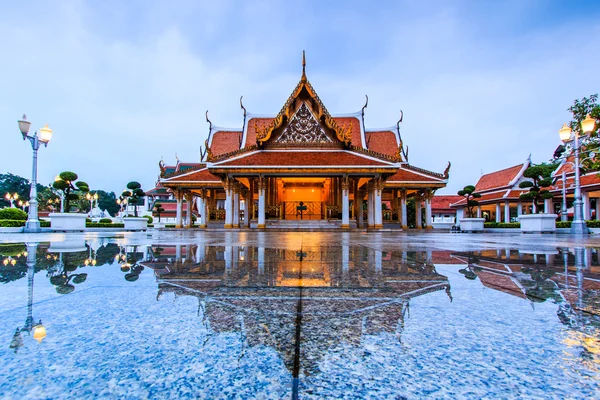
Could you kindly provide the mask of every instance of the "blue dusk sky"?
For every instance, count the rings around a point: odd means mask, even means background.
[[[367,129],[394,126],[402,109],[405,117],[400,129],[413,166],[443,172],[448,160],[453,163],[448,187],[438,193],[453,193],[464,185],[474,183],[485,173],[519,164],[531,153],[534,163],[549,159],[559,142],[557,130],[571,117],[566,110],[574,99],[600,92],[600,1],[591,1],[297,1],[46,1],[4,1],[0,6],[0,120],[3,153],[0,159],[0,171],[31,177],[31,149],[20,137],[16,121],[25,111],[37,130],[46,123],[55,131],[51,144],[40,151],[39,180],[47,185],[59,171],[73,170],[94,189],[120,191],[129,180],[139,180],[147,190],[154,186],[160,158],[174,164],[176,152],[181,161],[196,162],[209,129],[203,114],[208,110],[214,125],[240,128],[243,119],[238,100],[242,94],[249,113],[277,114],[301,76],[301,50],[307,50],[307,76],[331,114],[355,112],[363,106],[365,93],[370,97],[365,119]]]

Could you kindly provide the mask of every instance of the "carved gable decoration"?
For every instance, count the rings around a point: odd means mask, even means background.
[[[303,102],[291,119],[288,125],[281,134],[275,141],[275,143],[282,144],[289,144],[293,145],[300,144],[324,144],[333,143],[332,139],[327,136],[324,130],[305,103]]]

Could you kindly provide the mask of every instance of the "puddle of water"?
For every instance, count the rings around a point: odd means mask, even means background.
[[[211,245],[203,242],[182,244],[150,243],[127,247],[112,239],[32,244],[0,244],[0,321],[0,396],[21,398],[124,397],[259,397],[269,398],[378,397],[382,398],[461,397],[595,397],[600,385],[600,265],[596,248],[556,248],[537,253],[508,248],[463,252],[428,249],[421,251],[379,250],[353,243],[302,246],[293,248],[232,244]]]

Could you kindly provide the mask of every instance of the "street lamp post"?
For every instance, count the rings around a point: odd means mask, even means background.
[[[25,201],[25,202],[21,200],[18,203],[20,207],[21,207],[24,212],[25,210],[25,208],[30,206],[30,202],[29,201]]]
[[[14,203],[19,197],[20,196],[16,193],[10,194],[11,193],[6,193],[5,198],[7,200],[10,202],[10,206],[11,208],[15,208]]]
[[[38,218],[37,182],[37,153],[41,144],[47,145],[52,136],[52,130],[46,125],[37,132],[32,135],[29,135],[29,131],[31,123],[27,120],[26,115],[23,115],[23,119],[18,121],[19,127],[24,140],[29,139],[33,152],[32,179],[30,193],[30,204],[27,221],[24,230],[26,232],[40,232],[40,222]]]
[[[93,194],[88,193],[86,194],[86,198],[90,203],[90,217],[94,206],[93,207],[94,201],[97,201],[99,197],[97,193]]]
[[[583,217],[583,204],[581,192],[580,177],[580,139],[577,131],[574,131],[565,123],[559,131],[560,139],[565,143],[573,140],[574,156],[575,181],[574,198],[574,218],[571,225],[571,234],[582,234],[587,233],[587,226]],[[586,118],[581,123],[581,129],[584,135],[587,135],[593,131],[595,123],[595,120],[588,114]]]

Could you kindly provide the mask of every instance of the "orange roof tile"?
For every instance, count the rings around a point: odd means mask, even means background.
[[[402,168],[389,178],[388,177],[387,182],[422,182],[424,181],[439,182],[440,178],[431,177],[424,175],[408,170]]]
[[[339,127],[346,128],[349,124],[351,127],[351,144],[360,147],[364,147],[362,141],[360,122],[357,118],[353,117],[333,117]]]
[[[396,139],[396,135],[391,131],[380,131],[376,132],[365,132],[366,141],[368,145],[368,149],[372,151],[384,154],[391,156],[395,156],[398,149],[398,144]]]
[[[460,201],[464,197],[457,195],[437,195],[433,197],[431,207],[433,211],[439,210],[439,211],[443,210],[456,211],[449,205]]]
[[[196,171],[180,175],[170,178],[166,178],[165,181],[172,182],[186,182],[190,181],[199,182],[221,182],[221,180],[216,176],[212,174],[205,168]]]
[[[522,298],[526,298],[525,294],[524,294],[520,288],[508,275],[492,273],[491,272],[479,271],[477,275],[483,285],[492,289],[496,290],[518,297]]]
[[[515,166],[483,175],[479,180],[476,185],[476,191],[479,192],[496,188],[500,188],[508,186],[517,176],[522,169],[524,164],[520,164]]]
[[[256,128],[263,129],[270,124],[273,118],[252,118],[247,122],[246,140],[243,147],[248,147],[252,146],[256,144]]]
[[[301,151],[267,151],[254,153],[234,160],[224,161],[215,165],[214,167],[231,166],[373,166],[392,167],[389,162],[375,160],[371,158],[364,157],[360,155],[343,151],[317,151],[313,152]]]
[[[238,131],[218,131],[213,134],[210,150],[214,157],[223,154],[238,150],[240,147],[240,141],[242,136],[242,132]]]

